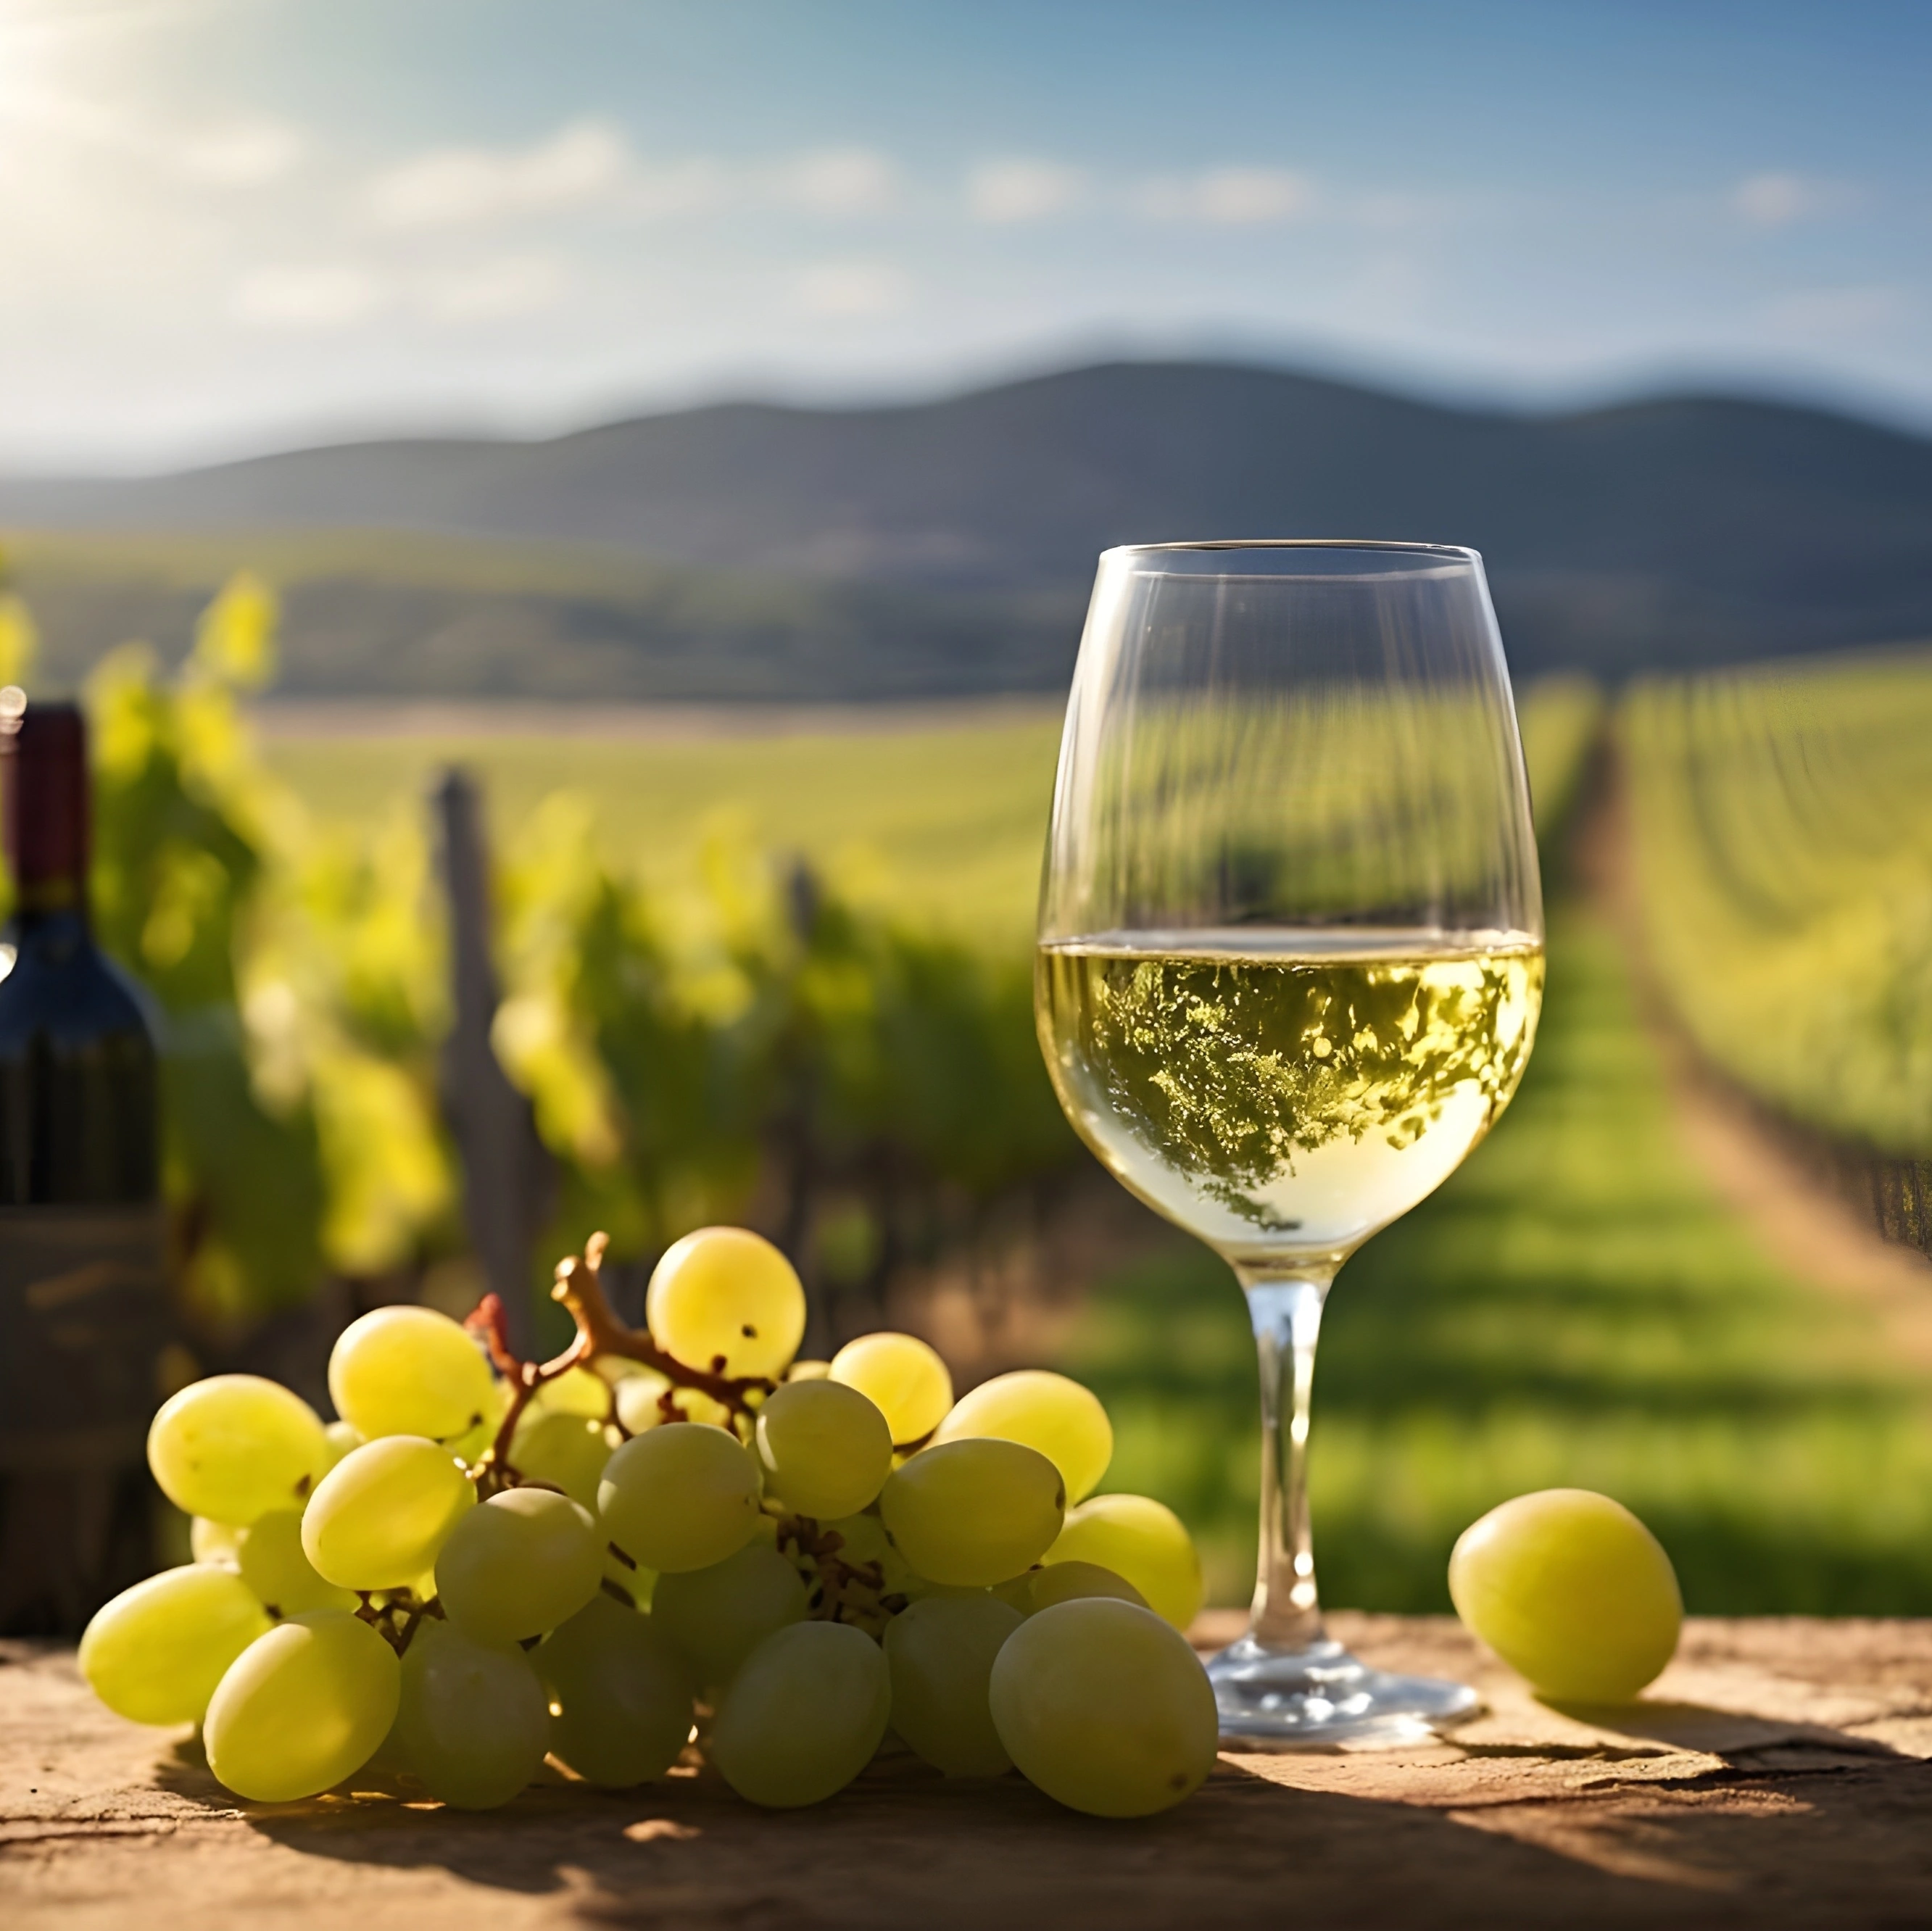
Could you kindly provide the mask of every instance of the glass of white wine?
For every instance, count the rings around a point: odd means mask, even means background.
[[[1360,1244],[1431,1193],[1482,1139],[1518,1085],[1534,1039],[1544,976],[1540,892],[1525,771],[1504,659],[1479,555],[1468,550],[1403,543],[1282,542],[1164,544],[1112,550],[1102,557],[1066,715],[1042,885],[1035,987],[1040,1041],[1062,1105],[1083,1139],[1128,1190],[1226,1258],[1245,1291],[1260,1357],[1263,1439],[1259,1571],[1248,1632],[1210,1663],[1227,1742],[1259,1749],[1406,1742],[1474,1713],[1478,1699],[1466,1686],[1371,1669],[1324,1634],[1304,1488],[1312,1381],[1321,1311],[1336,1270]]]

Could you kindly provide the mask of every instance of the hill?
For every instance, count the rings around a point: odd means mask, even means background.
[[[544,440],[377,441],[302,451],[148,479],[0,481],[0,523],[64,537],[23,551],[24,574],[54,586],[91,641],[110,583],[121,611],[152,610],[194,574],[159,538],[194,532],[202,562],[256,554],[291,586],[294,688],[547,691],[632,696],[898,695],[1048,687],[1064,678],[1095,553],[1112,543],[1191,535],[1382,535],[1472,544],[1485,552],[1513,658],[1524,670],[1578,664],[1604,673],[1877,643],[1932,634],[1932,441],[1822,410],[1742,398],[1676,397],[1562,415],[1451,408],[1274,370],[1179,363],[1112,364],[1052,375],[920,405],[836,410],[738,404],[666,413]]]

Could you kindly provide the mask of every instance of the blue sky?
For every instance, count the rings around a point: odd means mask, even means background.
[[[742,392],[825,398],[908,395],[1100,352],[1240,352],[1370,376],[1436,393],[1557,402],[1692,381],[1844,398],[1874,412],[1932,424],[1932,7],[1871,4],[1284,4],[761,0],[0,0],[0,464],[126,468],[383,427],[460,425],[540,430],[666,402]]]

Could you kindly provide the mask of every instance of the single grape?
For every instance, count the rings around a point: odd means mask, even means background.
[[[363,1445],[364,1438],[347,1423],[338,1420],[326,1424],[324,1432],[327,1450],[327,1468],[332,1468],[356,1448]]]
[[[488,1809],[505,1804],[530,1784],[549,1750],[550,1722],[548,1698],[530,1661],[519,1651],[479,1643],[460,1630],[429,1621],[419,1624],[402,1660],[394,1740],[410,1771],[426,1785],[431,1795],[458,1809]]]
[[[1057,1603],[1028,1618],[1003,1646],[990,1673],[989,1708],[999,1738],[1021,1772],[1049,1796],[1075,1810],[1110,1818],[1147,1816],[1180,1801],[1204,1780],[1217,1759],[1218,1716],[1214,1693],[1201,1663],[1183,1636],[1150,1611],[1114,1599],[1084,1598]]]
[[[1078,1383],[1051,1372],[1028,1369],[1002,1375],[969,1391],[937,1424],[934,1443],[992,1436],[1018,1441],[1036,1450],[1056,1464],[1064,1480],[1070,1506],[1082,1501],[1097,1484],[1112,1459],[1113,1443],[1112,1426],[1099,1399]]]
[[[198,1516],[191,1519],[190,1531],[190,1549],[196,1562],[223,1564],[230,1567],[236,1567],[240,1530],[232,1525],[216,1522],[209,1518]]]
[[[612,1454],[598,1487],[599,1510],[608,1538],[639,1563],[662,1574],[710,1567],[741,1548],[754,1533],[760,1512],[758,1464],[734,1435],[700,1424],[680,1423],[653,1429],[626,1443]]]
[[[615,1388],[616,1418],[626,1432],[633,1436],[643,1434],[665,1420],[662,1399],[671,1386],[668,1379],[647,1369],[640,1375],[620,1381]]]
[[[860,1337],[840,1349],[829,1366],[830,1378],[851,1387],[868,1396],[885,1414],[895,1445],[903,1446],[922,1441],[937,1427],[952,1405],[952,1384],[945,1363],[928,1345],[912,1336],[892,1332],[879,1332]]]
[[[1554,1489],[1523,1495],[1499,1505],[1464,1531],[1450,1556],[1448,1587],[1457,1612],[1468,1628],[1548,1699],[1566,1702],[1616,1704],[1631,1700],[1660,1672],[1675,1651],[1683,1617],[1681,1594],[1670,1558],[1643,1523],[1618,1502],[1586,1490]]]
[[[767,1636],[742,1663],[718,1709],[712,1735],[711,1759],[730,1787],[746,1800],[767,1807],[794,1807],[823,1801],[848,1784],[869,1762],[883,1738],[891,1711],[892,1690],[889,1667],[878,1643],[855,1627],[824,1621],[794,1624]]]
[[[872,1504],[892,1470],[892,1443],[885,1417],[872,1400],[854,1388],[828,1381],[784,1384],[768,1397],[758,1411],[754,1439],[768,1490],[794,1513],[817,1519],[854,1515]]]
[[[891,1675],[892,1728],[920,1756],[949,1776],[998,1777],[1012,1765],[993,1723],[988,1696],[991,1672],[1000,1648],[1024,1620],[1019,1612],[988,1593],[932,1597],[912,1603],[886,1625],[884,1647]]]
[[[806,1586],[796,1568],[774,1549],[755,1540],[716,1565],[660,1577],[652,1596],[652,1622],[676,1644],[693,1666],[700,1685],[721,1687],[726,1685],[752,1649],[776,1629],[804,1620],[808,1609]]]
[[[166,1570],[125,1590],[94,1613],[82,1637],[77,1658],[80,1673],[103,1702],[118,1714],[139,1723],[161,1725],[200,1721],[226,1669],[272,1624],[260,1601],[231,1567],[197,1563]]]
[[[341,1417],[368,1441],[391,1435],[412,1435],[452,1444],[484,1421],[493,1408],[494,1377],[477,1343],[459,1324],[434,1309],[409,1304],[376,1308],[351,1324],[338,1338],[329,1359],[328,1375],[330,1396]]]
[[[208,1706],[203,1734],[210,1768],[223,1786],[244,1799],[286,1803],[316,1795],[362,1768],[385,1740],[398,1712],[400,1690],[398,1660],[388,1642],[367,1623],[341,1611],[325,1610],[303,1614],[278,1624],[249,1647],[225,1674]]]
[[[1144,1609],[1150,1607],[1139,1590],[1117,1573],[1090,1561],[1070,1560],[1051,1563],[1022,1578],[1025,1598],[1022,1613],[1030,1615],[1064,1601],[1088,1598],[1109,1598],[1126,1601]]]
[[[302,1549],[301,1512],[284,1510],[266,1514],[238,1532],[237,1558],[241,1576],[272,1615],[280,1618],[326,1608],[354,1610],[357,1601],[352,1593],[330,1584],[316,1573]]]
[[[155,1414],[147,1438],[150,1469],[167,1498],[185,1513],[238,1526],[272,1510],[299,1507],[327,1468],[329,1458],[322,1423],[308,1404],[278,1383],[254,1375],[226,1375],[196,1381],[171,1397]]]
[[[689,1367],[711,1372],[722,1360],[723,1373],[732,1376],[778,1376],[796,1353],[804,1331],[806,1310],[803,1288],[790,1261],[772,1244],[747,1229],[714,1226],[688,1234],[666,1251],[653,1271],[646,1293],[646,1316],[650,1332],[658,1345]]]
[[[623,1789],[663,1775],[678,1759],[689,1736],[694,1714],[693,1688],[687,1661],[654,1622],[600,1594],[532,1653],[532,1660],[554,1705],[550,1747],[574,1772],[592,1784]]]
[[[436,1558],[436,1590],[448,1617],[475,1642],[500,1645],[516,1642],[555,1628],[578,1612],[600,1588],[604,1551],[592,1516],[566,1495],[544,1489],[517,1488],[492,1496],[458,1521]]]
[[[1024,1572],[1045,1554],[1060,1530],[1065,1495],[1063,1478],[1051,1460],[1030,1447],[999,1438],[965,1440],[925,1449],[891,1475],[879,1495],[879,1513],[896,1547],[917,1573],[934,1584],[988,1587]]]
[[[474,1492],[461,1467],[447,1449],[428,1439],[387,1435],[356,1449],[323,1478],[302,1518],[302,1544],[309,1561],[325,1579],[345,1588],[362,1591],[396,1590],[408,1587],[433,1567],[442,1544],[474,1501]]]
[[[566,1371],[563,1374],[538,1385],[526,1409],[525,1414],[568,1414],[602,1422],[610,1418],[613,1390],[611,1384],[589,1368],[580,1366]]]
[[[1050,1565],[1070,1561],[1090,1563],[1112,1571],[1136,1588],[1148,1606],[1179,1630],[1185,1630],[1198,1614],[1205,1595],[1199,1557],[1186,1528],[1172,1511],[1150,1498],[1108,1494],[1090,1498],[1074,1510],[1044,1559]]]
[[[544,1414],[520,1420],[508,1454],[511,1466],[526,1481],[548,1485],[560,1490],[587,1510],[596,1513],[598,1484],[612,1451],[602,1423],[578,1414],[566,1412]]]
[[[826,1380],[830,1375],[830,1363],[814,1359],[794,1360],[786,1369],[784,1378],[787,1382]]]

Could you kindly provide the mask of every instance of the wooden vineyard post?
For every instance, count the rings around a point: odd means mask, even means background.
[[[443,881],[448,904],[453,1023],[442,1052],[441,1105],[463,1162],[464,1222],[488,1288],[502,1303],[509,1342],[521,1356],[532,1354],[531,1255],[548,1209],[554,1181],[553,1163],[536,1134],[530,1102],[512,1086],[495,1055],[490,1035],[500,994],[490,952],[488,867],[478,787],[467,772],[454,766],[446,771],[435,791]]]

